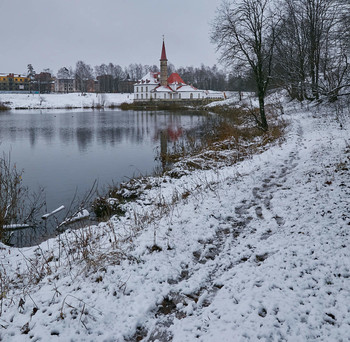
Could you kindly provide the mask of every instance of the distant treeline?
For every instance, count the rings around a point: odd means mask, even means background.
[[[98,85],[94,88],[102,92],[120,92],[133,91],[132,86],[134,82],[140,79],[150,71],[155,72],[159,72],[159,67],[156,65],[144,65],[139,63],[133,63],[126,67],[111,63],[103,64],[93,67],[83,61],[78,61],[74,67],[61,67],[55,76],[49,69],[44,69],[45,75],[50,74],[58,79],[65,80],[74,80],[76,90],[83,91],[89,91],[92,87],[93,81]],[[172,63],[168,63],[168,75],[174,72],[178,73],[186,83],[194,86],[199,89],[207,89],[221,91],[247,91],[254,90],[254,83],[249,75],[242,75],[232,72],[228,72],[220,69],[215,65],[211,67],[203,64],[199,67],[188,66],[176,68]],[[31,77],[36,74],[32,65],[28,64],[28,75]]]

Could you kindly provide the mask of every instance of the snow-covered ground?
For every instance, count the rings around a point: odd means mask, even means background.
[[[125,93],[113,93],[103,94],[89,93],[83,94],[79,93],[57,94],[5,94],[0,94],[0,101],[12,109],[40,109],[63,108],[90,108],[98,106],[104,106],[106,107],[119,105],[124,102],[133,102],[133,94]]]
[[[150,178],[144,189],[142,199],[126,205],[126,215],[87,229],[63,234],[60,240],[49,240],[38,247],[19,249],[0,246],[1,281],[0,290],[0,340],[5,341],[188,341],[350,341],[350,252],[349,248],[350,212],[350,121],[343,118],[341,128],[332,110],[321,107],[308,108],[290,104],[285,107],[285,119],[290,121],[285,141],[232,166],[188,173],[179,178]],[[10,280],[16,280],[17,287],[11,285]],[[77,251],[76,245],[84,247]]]

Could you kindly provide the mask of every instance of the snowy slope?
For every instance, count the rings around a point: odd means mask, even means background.
[[[1,245],[0,254],[2,293],[0,324],[0,340],[7,341],[216,341],[348,341],[350,334],[350,253],[349,248],[350,210],[350,163],[349,120],[343,120],[341,129],[331,110],[300,108],[290,103],[285,115],[290,122],[285,142],[236,165],[208,171],[197,171],[177,179],[167,177],[150,179],[142,199],[126,206],[126,217],[112,218],[109,223],[62,235],[60,240],[50,240],[37,248],[11,249]],[[86,257],[79,257],[74,248],[76,243],[85,243]],[[8,284],[10,278],[17,279],[18,289]]]
[[[133,94],[123,93],[111,93],[105,94],[87,93],[83,95],[80,93],[69,93],[67,94],[0,94],[0,101],[4,103],[12,109],[20,108],[21,109],[39,109],[62,108],[89,108],[99,106],[104,106],[119,105],[124,102],[133,102]]]

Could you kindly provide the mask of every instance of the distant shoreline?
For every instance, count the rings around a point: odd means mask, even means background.
[[[80,93],[56,94],[30,94],[8,93],[0,94],[0,103],[9,110],[47,109],[94,109],[111,108],[109,109],[118,108],[123,103],[132,103],[134,99],[134,95],[130,93],[88,93],[84,94]]]

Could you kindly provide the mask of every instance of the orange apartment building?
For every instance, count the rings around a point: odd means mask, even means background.
[[[0,74],[0,91],[26,91],[30,90],[30,78],[29,78],[25,76],[21,76],[20,74],[15,74],[11,73],[9,74]]]

